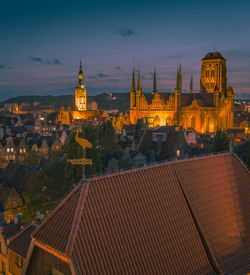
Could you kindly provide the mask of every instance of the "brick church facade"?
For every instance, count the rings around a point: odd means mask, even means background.
[[[182,93],[182,78],[181,65],[178,69],[174,93],[162,93],[157,90],[156,71],[154,71],[153,90],[151,94],[144,93],[141,85],[140,72],[138,72],[138,77],[137,88],[135,88],[135,81],[134,70],[132,76],[132,82],[130,96],[130,119],[132,124],[136,124],[138,119],[143,119],[144,123],[150,127],[170,125],[177,125],[182,126],[186,129],[194,130],[201,133],[214,132],[219,129],[224,130],[233,127],[234,93],[232,87],[227,85],[226,59],[219,52],[209,53],[201,60],[201,66],[200,89],[198,93],[193,93],[193,79],[191,77],[189,93]]]

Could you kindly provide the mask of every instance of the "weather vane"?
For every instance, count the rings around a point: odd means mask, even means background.
[[[71,164],[76,165],[82,165],[83,167],[83,180],[85,177],[85,165],[92,165],[92,159],[86,159],[86,148],[92,148],[92,144],[86,139],[82,138],[79,137],[79,129],[77,129],[77,132],[75,137],[75,141],[81,146],[83,151],[82,158],[80,159],[70,159],[68,160]]]

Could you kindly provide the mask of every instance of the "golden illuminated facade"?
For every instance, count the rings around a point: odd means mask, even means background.
[[[58,122],[62,122],[64,124],[70,124],[72,121],[83,120],[90,118],[97,117],[101,114],[98,110],[87,110],[87,92],[86,85],[83,78],[82,63],[81,61],[78,76],[78,82],[76,86],[75,87],[75,110],[69,110],[71,109],[66,110],[62,107],[59,113],[58,118]]]
[[[84,82],[83,77],[82,66],[82,62],[80,62],[80,67],[78,75],[78,83],[76,87],[75,88],[75,107],[77,111],[86,111],[87,109],[87,92],[86,85]]]
[[[227,88],[226,65],[226,61],[219,52],[209,53],[202,59],[200,85],[200,90],[197,94],[193,92],[193,77],[191,77],[189,93],[182,93],[182,74],[180,65],[177,73],[175,93],[160,93],[157,88],[156,75],[156,71],[154,71],[153,90],[151,94],[144,93],[141,85],[140,72],[138,72],[138,77],[137,88],[135,88],[135,83],[134,70],[132,76],[132,82],[130,96],[130,119],[132,124],[136,124],[138,119],[142,119],[150,127],[170,125],[175,125],[182,126],[188,130],[194,130],[201,133],[214,132],[219,129],[224,130],[233,126],[234,96],[234,92],[231,86]]]

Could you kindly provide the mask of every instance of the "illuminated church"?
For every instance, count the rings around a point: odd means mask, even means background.
[[[83,75],[82,67],[82,63],[80,60],[80,66],[78,76],[78,82],[75,87],[75,106],[74,110],[70,110],[70,109],[66,110],[62,107],[59,113],[58,118],[58,122],[62,122],[64,124],[69,124],[74,121],[87,119],[90,118],[99,117],[101,113],[97,110],[87,110],[87,92],[86,83],[84,82]]]
[[[208,53],[201,61],[201,66],[200,89],[198,93],[193,93],[193,78],[191,76],[189,93],[182,93],[182,79],[181,64],[177,72],[176,85],[174,93],[160,93],[157,88],[156,73],[154,69],[153,89],[151,94],[144,93],[142,88],[139,70],[138,75],[137,89],[135,85],[134,69],[132,76],[132,82],[130,96],[130,119],[132,124],[136,124],[138,119],[143,119],[144,123],[150,127],[170,125],[177,125],[182,126],[188,130],[194,130],[201,133],[214,132],[219,129],[224,130],[233,126],[234,98],[234,92],[232,87],[227,85],[226,59],[218,52]]]

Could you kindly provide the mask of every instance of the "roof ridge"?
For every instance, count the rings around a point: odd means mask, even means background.
[[[85,203],[86,200],[89,187],[89,180],[85,180],[85,181],[86,182],[82,183],[80,196],[79,197],[77,207],[75,210],[75,212],[68,240],[65,251],[65,255],[66,255],[71,258],[77,234],[83,211],[83,207]]]
[[[111,177],[119,175],[122,173],[130,173],[136,170],[137,171],[155,167],[155,166],[159,166],[169,164],[184,162],[193,161],[191,160],[196,160],[218,156],[229,155],[233,155],[233,153],[227,152],[220,152],[216,153],[212,153],[203,155],[199,155],[181,159],[168,159],[161,161],[147,164],[142,167],[134,167],[127,169],[122,170],[112,173],[98,175],[92,176],[94,177],[87,178],[90,182],[91,183],[99,179],[107,177]]]
[[[35,235],[40,228],[44,227],[45,223],[46,225],[49,219],[50,220],[55,214],[60,209],[61,209],[67,200],[72,197],[81,185],[81,183],[80,183],[72,189],[71,192],[69,192],[63,200],[58,203],[58,204],[52,211],[44,221],[33,231],[31,235],[32,235],[32,237]]]

